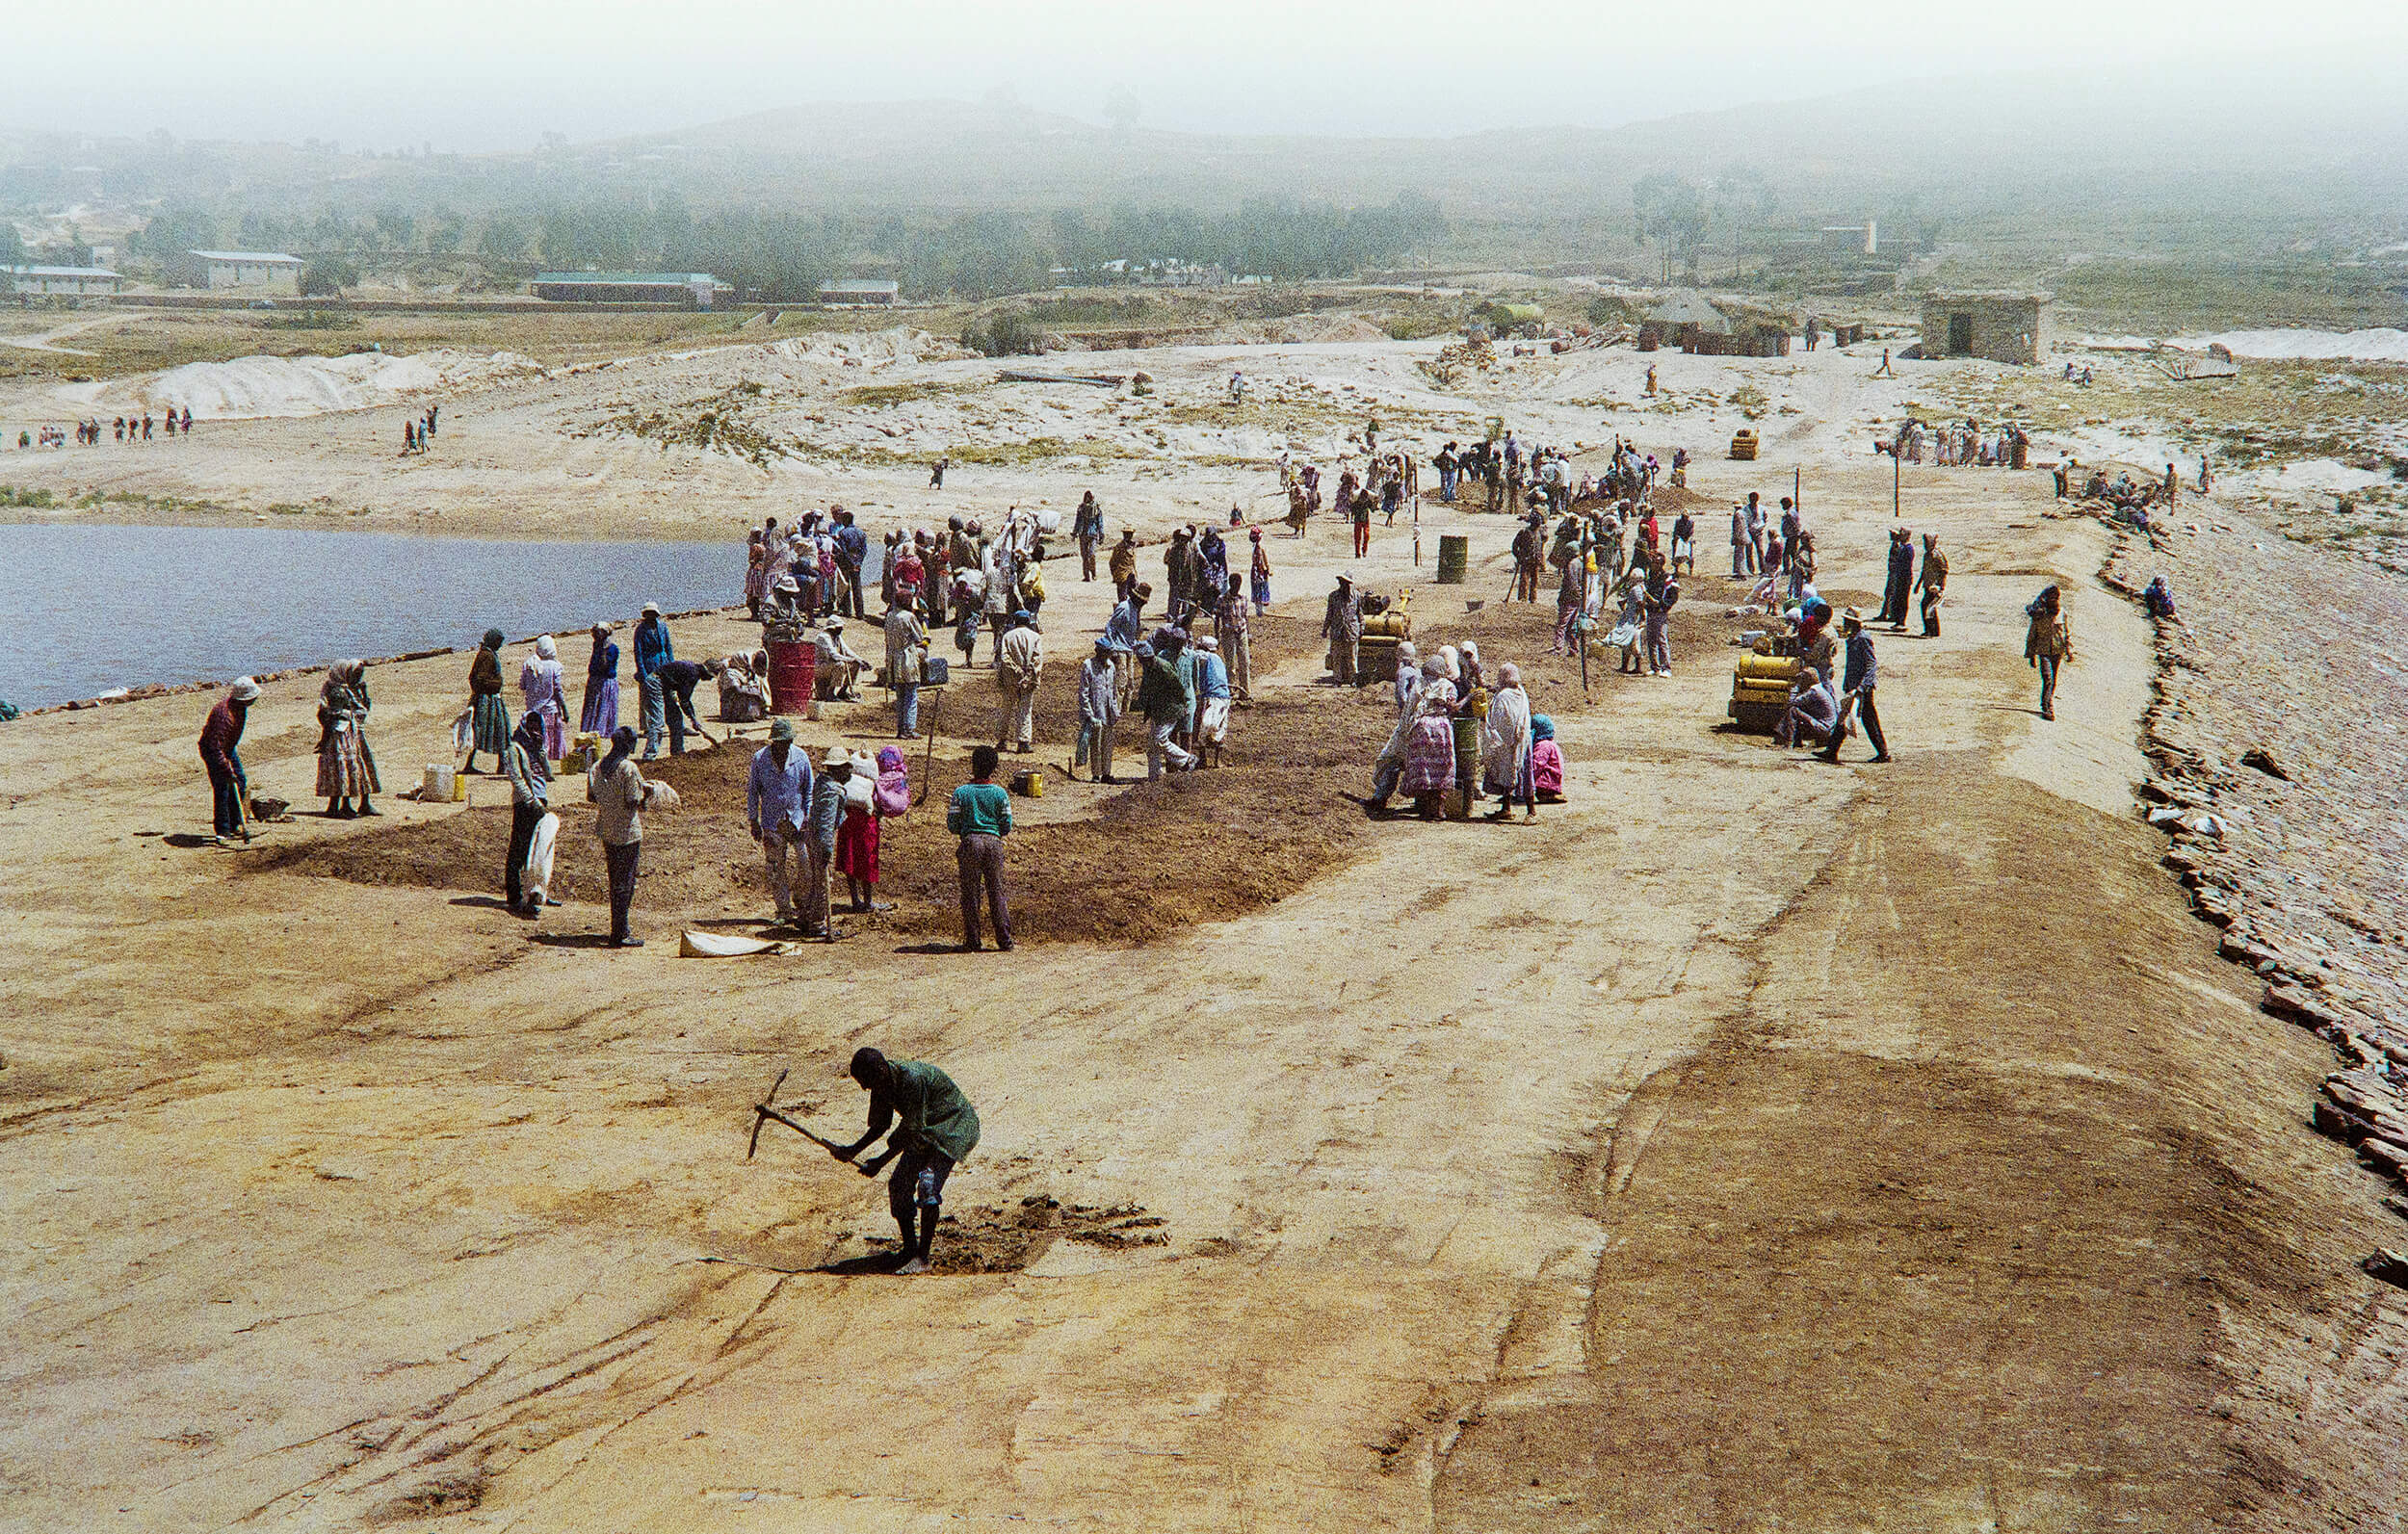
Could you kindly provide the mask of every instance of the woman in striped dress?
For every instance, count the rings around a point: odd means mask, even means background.
[[[472,731],[464,769],[473,772],[477,753],[489,750],[495,754],[495,774],[504,771],[510,732],[510,719],[502,694],[504,683],[498,653],[506,638],[500,629],[489,629],[484,636],[470,671]]]
[[[327,817],[379,816],[370,796],[380,788],[372,752],[364,739],[364,721],[371,705],[364,680],[364,662],[347,659],[329,666],[317,712],[322,733],[318,744],[317,793],[327,799]]]

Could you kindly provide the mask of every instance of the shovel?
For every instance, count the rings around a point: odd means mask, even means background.
[[[931,787],[930,771],[932,767],[932,756],[938,726],[941,722],[945,689],[940,687],[935,689],[935,705],[927,734],[928,740],[920,784],[911,802],[916,809],[925,802]]]

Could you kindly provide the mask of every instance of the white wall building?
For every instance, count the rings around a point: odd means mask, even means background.
[[[219,290],[256,290],[273,294],[297,295],[303,263],[299,257],[279,252],[189,250],[177,261],[182,285]]]
[[[22,297],[44,296],[96,297],[114,296],[119,291],[123,280],[118,273],[101,267],[28,266],[0,267],[0,277],[6,277],[9,293]]]

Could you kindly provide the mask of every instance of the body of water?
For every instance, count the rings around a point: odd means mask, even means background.
[[[174,685],[352,657],[374,657],[447,645],[472,650],[485,628],[498,627],[514,639],[548,630],[563,637],[563,657],[584,656],[584,627],[598,619],[632,622],[647,599],[671,611],[742,602],[746,553],[743,542],[533,542],[291,529],[0,525],[0,699],[30,708],[152,682]]]

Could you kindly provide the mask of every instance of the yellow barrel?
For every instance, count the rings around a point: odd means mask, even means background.
[[[1778,680],[1785,683],[1796,674],[1798,663],[1792,658],[1748,655],[1741,658],[1737,667],[1737,676],[1742,679]]]

